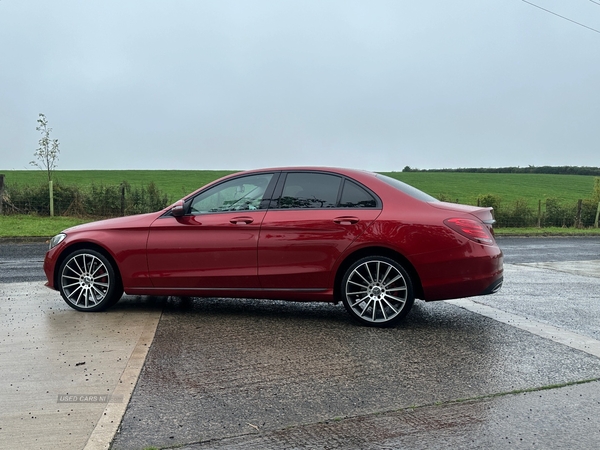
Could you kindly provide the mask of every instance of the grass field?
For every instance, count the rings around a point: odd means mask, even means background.
[[[467,204],[476,204],[478,196],[492,194],[499,196],[503,203],[511,203],[520,198],[526,199],[530,207],[537,209],[538,201],[554,197],[561,200],[575,203],[579,199],[591,198],[594,184],[594,177],[577,175],[466,173],[434,172],[386,172],[386,174],[412,185],[436,197],[443,195],[452,200]],[[151,182],[168,195],[171,201],[175,201],[205,184],[235,171],[198,171],[194,170],[180,171],[155,170],[151,171],[102,171],[55,171],[55,180],[61,184],[87,186],[92,184],[117,185],[125,180],[132,186],[147,185]],[[45,182],[45,173],[37,170],[11,171],[1,171],[5,176],[6,184],[31,185]]]
[[[576,203],[578,199],[590,198],[593,192],[594,176],[537,174],[502,174],[431,172],[385,173],[412,185],[436,197],[443,194],[453,201],[461,203],[476,205],[478,196],[492,194],[499,196],[503,203],[511,203],[520,198],[525,199],[530,207],[537,209],[538,201],[554,197],[564,201]]]
[[[67,228],[91,221],[93,219],[84,219],[68,217],[44,217],[24,215],[18,215],[16,216],[0,216],[0,239],[11,238],[42,238],[47,239]],[[552,228],[499,228],[495,230],[496,236],[600,236],[600,230],[596,229]]]
[[[90,220],[67,217],[41,217],[25,215],[10,216],[0,216],[0,238],[25,237],[39,237],[48,238],[67,228],[87,222]]]
[[[173,202],[207,183],[228,174],[235,172],[235,170],[225,171],[167,170],[77,170],[75,171],[56,171],[53,180],[57,183],[68,185],[88,186],[94,185],[118,185],[124,181],[133,186],[146,186],[152,182],[162,191],[166,193]],[[1,171],[5,176],[5,184],[32,185],[46,182],[46,173],[36,170],[10,171]]]

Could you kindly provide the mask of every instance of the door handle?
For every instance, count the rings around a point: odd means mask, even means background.
[[[243,216],[245,217],[236,217],[231,219],[230,222],[230,223],[238,225],[239,224],[250,224],[255,220],[251,217]]]
[[[333,219],[336,224],[343,225],[351,225],[355,224],[359,222],[359,218],[352,216],[341,216],[343,217],[338,217],[334,219]]]

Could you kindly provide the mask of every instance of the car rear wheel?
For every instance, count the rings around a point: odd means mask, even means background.
[[[414,302],[414,296],[412,283],[408,274],[402,266],[390,258],[379,256],[371,256],[360,259],[350,266],[343,277],[341,291],[343,304],[352,317],[361,323],[369,326],[384,327],[391,326],[397,323],[407,315]]]
[[[59,288],[61,295],[68,305],[77,310],[93,312],[104,310],[117,302],[122,295],[123,291],[120,281],[112,264],[103,254],[93,250],[84,249],[75,251],[64,260],[59,269]]]

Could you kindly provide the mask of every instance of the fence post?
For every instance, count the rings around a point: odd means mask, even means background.
[[[537,224],[537,228],[541,228],[541,200],[542,199],[538,200],[538,211]]]
[[[49,182],[49,202],[50,217],[54,217],[54,205],[53,186],[53,182],[51,179]]]
[[[121,216],[124,216],[125,214],[125,184],[123,183],[121,183],[120,190],[120,202]]]
[[[579,199],[577,205],[577,212],[575,222],[575,227],[577,228],[581,228],[581,217],[582,203],[582,199]]]
[[[4,214],[3,213],[3,205],[4,187],[4,180],[5,176],[4,174],[0,174],[0,215]]]
[[[598,204],[597,212],[595,218],[594,227],[597,228],[599,227],[599,223],[600,209],[600,201]],[[0,211],[1,213],[1,209]]]

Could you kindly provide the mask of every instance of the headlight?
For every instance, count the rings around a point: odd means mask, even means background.
[[[66,238],[66,234],[62,233],[55,235],[50,241],[49,246],[49,250],[50,250],[56,246]]]

